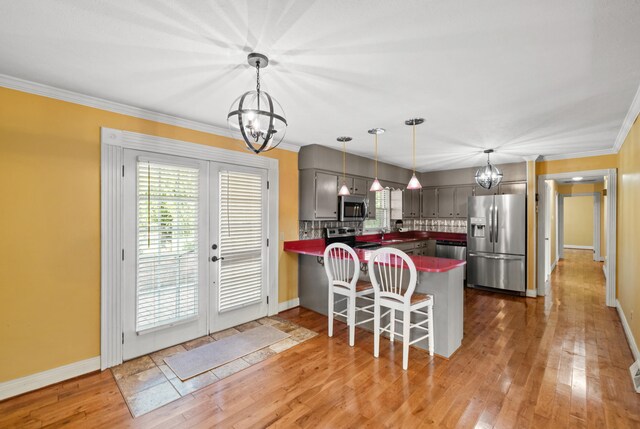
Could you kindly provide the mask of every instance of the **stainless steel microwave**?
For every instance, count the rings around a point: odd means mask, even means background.
[[[367,215],[367,202],[365,197],[361,196],[353,196],[340,196],[339,205],[340,221],[362,221],[366,219]]]

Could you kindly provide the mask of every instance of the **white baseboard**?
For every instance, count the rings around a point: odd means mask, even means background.
[[[551,273],[553,272],[557,265],[558,261],[558,259],[556,259],[552,265],[550,269]]]
[[[291,300],[279,303],[278,306],[278,311],[280,312],[285,311],[289,309],[297,307],[300,305],[299,298],[296,298]]]
[[[34,374],[16,379],[0,383],[0,400],[12,397],[56,383],[95,371],[100,369],[100,356],[76,362]]]
[[[604,273],[605,279],[607,278],[607,270],[608,272],[607,267],[605,263],[602,268]]]
[[[595,261],[601,262],[605,262],[605,257],[600,257],[595,259],[597,260]]]
[[[563,247],[566,249],[571,249],[588,250],[592,250],[595,248],[592,246],[587,246],[577,245],[565,244]]]
[[[537,296],[537,291],[534,289],[527,289],[526,291],[526,295],[527,297],[536,298]]]
[[[634,357],[634,361],[640,360],[640,352],[638,348],[628,323],[619,301],[616,299],[616,306],[627,340],[631,350]]]

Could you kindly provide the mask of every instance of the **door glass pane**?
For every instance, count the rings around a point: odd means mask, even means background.
[[[266,220],[263,207],[264,180],[261,175],[238,171],[220,171],[220,257],[225,259],[220,261],[218,310],[222,312],[260,302],[263,298],[264,265],[263,260]]]
[[[198,168],[193,168],[138,160],[137,167],[137,260],[136,285],[136,331],[140,331],[194,317],[198,312],[198,239],[199,187]]]

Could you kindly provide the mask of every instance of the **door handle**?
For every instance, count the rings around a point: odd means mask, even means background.
[[[497,207],[495,209],[495,237],[494,242],[497,243],[498,243],[499,222],[499,211]]]
[[[489,237],[490,243],[493,243],[493,211],[494,209],[493,204],[490,208],[489,225]]]
[[[520,256],[511,256],[503,255],[501,256],[487,255],[472,253],[468,253],[468,256],[488,259],[501,260],[521,260],[524,258]]]
[[[211,259],[212,262],[216,262],[220,260],[224,260],[224,257],[221,257],[213,256]]]

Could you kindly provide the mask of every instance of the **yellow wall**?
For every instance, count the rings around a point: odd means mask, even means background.
[[[618,192],[617,256],[618,260],[617,271],[617,296],[637,344],[640,344],[640,226],[638,222],[638,217],[640,213],[640,121],[637,117],[635,122],[626,139],[619,153]]]
[[[558,193],[563,195],[586,193],[599,193],[602,195],[605,188],[604,182],[589,184],[583,183],[579,183],[563,185],[558,186]],[[606,233],[605,229],[606,221],[606,196],[601,197],[600,212],[600,257],[606,257]],[[572,244],[567,241],[565,237],[565,243]]]
[[[1,382],[100,355],[100,130],[102,126],[176,139],[233,150],[244,151],[242,144],[232,139],[154,122],[12,90],[0,88],[0,235],[0,378]],[[298,174],[297,153],[276,149],[264,155],[279,160],[280,189],[279,214],[279,228],[286,241],[298,237]],[[286,301],[297,297],[297,257],[283,252],[280,239],[279,278],[279,301]]]
[[[594,221],[593,210],[594,200],[593,196],[572,196],[564,199],[564,245],[585,246],[593,246],[593,237]]]

